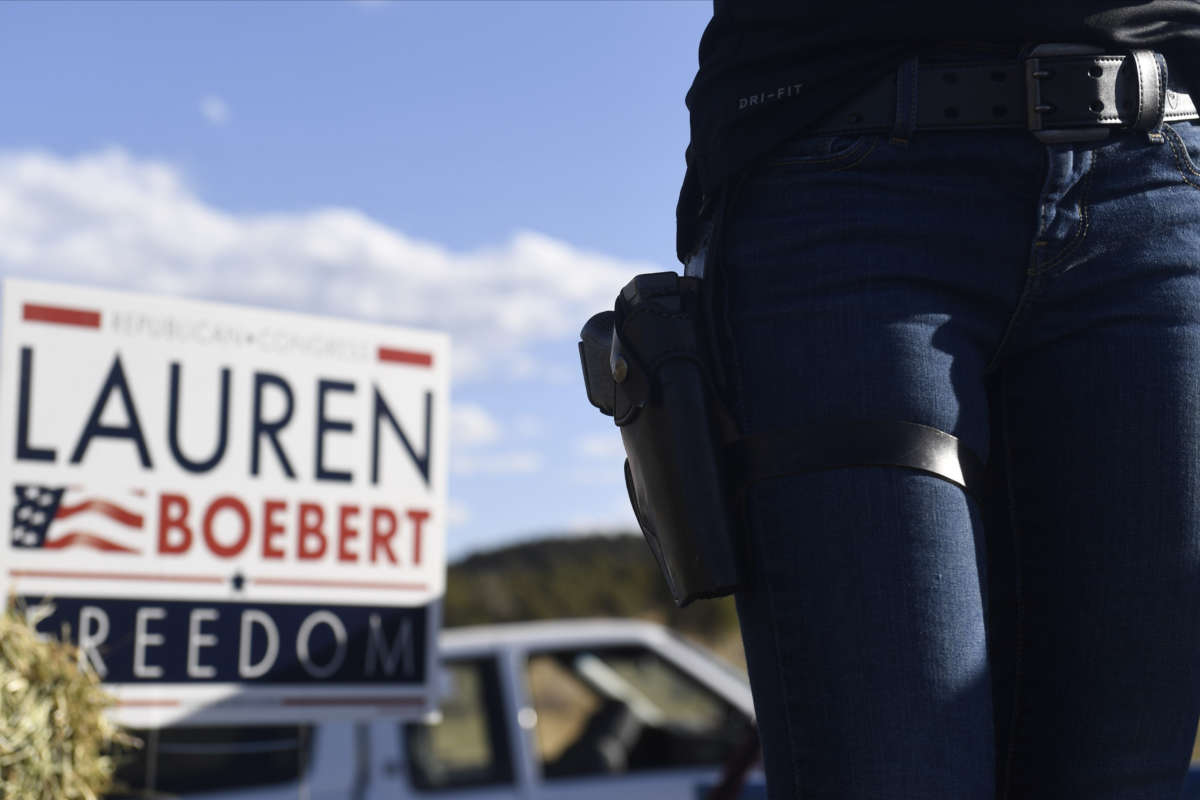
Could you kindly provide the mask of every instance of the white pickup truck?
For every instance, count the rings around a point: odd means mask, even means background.
[[[455,798],[543,800],[701,800],[719,778],[723,767],[745,742],[753,719],[751,695],[744,677],[662,627],[648,623],[614,620],[574,620],[446,630],[440,638],[444,695],[439,713],[422,722],[329,723],[303,727],[180,728],[141,733],[147,745],[137,760],[125,765],[120,774],[133,793],[115,797],[184,797],[190,800],[384,800]],[[753,772],[742,792],[743,799],[766,798],[762,772]]]

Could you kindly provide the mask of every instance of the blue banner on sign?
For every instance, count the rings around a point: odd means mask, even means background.
[[[52,606],[52,612],[37,623],[40,633],[69,636],[106,682],[136,684],[213,682],[274,684],[418,685],[424,683],[429,607],[406,608],[268,603],[177,601],[116,598],[21,598],[27,608],[41,605]]]

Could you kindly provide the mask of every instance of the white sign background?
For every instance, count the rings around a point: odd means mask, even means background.
[[[438,601],[444,591],[450,344],[443,334],[258,309],[9,279],[4,282],[0,366],[0,464],[11,488],[0,486],[0,519],[12,527],[0,539],[0,587],[7,597],[133,599],[152,607],[153,600],[271,606],[425,608],[421,683],[309,682],[202,681],[113,683],[120,720],[137,725],[419,714],[432,707]],[[140,645],[147,665],[155,652],[190,648],[188,665],[204,675],[204,660],[235,663],[237,642],[215,642],[205,631],[208,616],[166,629],[152,612],[139,631],[162,637]],[[38,489],[64,489],[49,525],[37,512]],[[393,653],[400,634],[376,630],[375,660]],[[221,426],[222,370],[228,373],[227,425]],[[176,426],[171,427],[172,365],[177,365]],[[337,626],[321,616],[308,626],[335,637]],[[281,640],[277,649],[289,659],[305,645]],[[133,435],[131,406],[142,436]]]

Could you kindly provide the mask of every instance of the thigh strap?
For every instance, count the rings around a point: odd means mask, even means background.
[[[727,467],[743,489],[760,480],[806,472],[857,466],[889,466],[910,468],[944,479],[971,493],[979,492],[985,467],[980,459],[956,437],[936,428],[912,422],[867,420],[827,421],[804,427],[747,436],[732,442],[726,449]]]

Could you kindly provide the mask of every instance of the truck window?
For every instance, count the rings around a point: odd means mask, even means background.
[[[439,713],[433,721],[404,724],[404,736],[410,781],[417,790],[431,792],[464,788],[513,784],[514,778],[497,665],[493,657],[476,660],[453,662],[444,665],[449,681],[449,694],[442,699]]]
[[[549,651],[531,656],[527,666],[527,678],[536,713],[537,742],[544,777],[548,779],[725,764],[748,731],[749,720],[723,698],[646,647],[631,647]]]
[[[146,794],[231,790],[298,781],[305,771],[311,750],[310,728],[293,726],[228,726],[222,727],[186,727],[130,731],[144,743],[142,749],[122,755],[116,774],[118,793],[109,797],[142,796]]]

